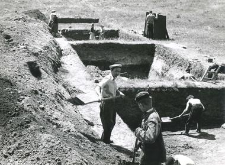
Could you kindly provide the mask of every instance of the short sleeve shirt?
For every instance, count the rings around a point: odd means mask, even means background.
[[[197,105],[201,105],[202,104],[200,100],[198,99],[191,99],[187,102],[190,104],[194,106]]]
[[[101,94],[102,98],[114,97],[116,96],[117,86],[117,85],[112,75],[110,74],[105,77],[103,79],[98,85],[101,89]]]

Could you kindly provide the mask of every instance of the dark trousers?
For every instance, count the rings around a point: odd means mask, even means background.
[[[147,38],[152,38],[153,39],[154,38],[153,31],[154,33],[153,28],[153,24],[147,24]]]
[[[197,131],[199,131],[200,133],[201,129],[201,116],[203,111],[203,107],[202,106],[198,106],[196,107],[192,107],[189,117],[185,125],[185,132],[188,133],[190,129],[190,125],[194,122],[198,123],[197,124]]]
[[[114,127],[116,121],[116,117],[115,102],[114,100],[110,100],[106,101],[103,101],[100,105],[100,116],[103,128],[103,132],[101,138],[102,141],[103,139],[103,142],[108,143],[110,142],[111,133]]]
[[[156,161],[148,160],[147,156],[144,155],[141,159],[141,164],[139,165],[161,165],[161,163]]]

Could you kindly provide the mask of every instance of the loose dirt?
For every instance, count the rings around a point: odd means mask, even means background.
[[[72,15],[76,12],[83,16],[101,15],[105,17],[104,22],[113,27],[123,28],[129,31],[131,26],[136,32],[141,31],[142,25],[134,25],[135,21],[129,21],[129,24],[122,25],[124,15],[129,19],[128,10],[122,10],[127,7],[134,12],[138,2],[133,3],[129,3],[118,1],[117,5],[113,6],[114,1],[96,3],[96,1],[67,1],[67,7],[71,6],[67,11],[60,1],[44,1],[40,0],[36,2],[24,1],[1,1],[0,4],[3,14],[0,18],[0,118],[0,164],[17,164],[21,165],[34,164],[58,164],[91,164],[100,165],[117,164],[122,160],[131,161],[132,150],[134,142],[134,136],[132,132],[123,122],[118,116],[117,120],[117,124],[113,132],[113,139],[115,143],[112,145],[107,145],[100,141],[101,127],[98,116],[99,112],[98,103],[87,106],[75,106],[65,100],[72,96],[84,93],[93,92],[95,84],[92,76],[88,73],[88,69],[83,66],[78,56],[74,56],[74,50],[70,49],[70,45],[66,42],[61,41],[52,37],[46,23],[47,18],[37,10],[30,10],[39,8],[44,14],[48,15],[53,8],[57,8],[61,16]],[[203,134],[197,134],[192,129],[190,137],[180,135],[180,131],[171,132],[167,131],[163,132],[168,155],[181,154],[187,155],[200,165],[225,164],[224,153],[225,155],[224,144],[224,129],[220,128],[211,128],[203,127]],[[217,42],[212,42],[215,38],[219,39],[219,46],[216,50],[219,59],[223,59],[223,45],[222,32],[223,24],[217,26],[218,18],[215,24],[209,28],[204,24],[204,35],[211,37],[201,45],[202,32],[192,45],[187,38],[192,38],[196,33],[196,29],[189,31],[191,35],[187,35],[186,26],[186,22],[195,22],[191,16],[192,21],[179,22],[179,19],[171,19],[168,28],[174,23],[182,28],[177,26],[169,31],[177,41],[180,39],[188,52],[197,56],[201,54],[200,60],[205,60],[203,54],[213,54],[211,50],[215,50]],[[216,2],[210,2],[210,11],[223,9],[223,1],[218,1],[218,5]],[[171,48],[179,50],[181,46],[165,40],[165,44]],[[190,8],[185,6],[186,2],[180,1],[179,4],[180,8],[186,11]],[[154,9],[159,11],[166,4],[161,3]],[[206,17],[212,14],[207,11],[200,10],[198,14],[205,13]],[[171,2],[171,10],[167,12],[172,14],[175,5]],[[142,15],[140,18],[137,13],[136,17],[139,22],[143,22]],[[181,18],[187,18],[191,15],[183,14]],[[191,7],[193,10],[198,6],[192,3]],[[142,12],[149,9],[144,8],[139,5]],[[29,62],[35,63],[35,66],[29,67]],[[216,33],[215,29],[220,31],[213,36],[207,35]],[[105,9],[99,10],[98,3],[102,3],[100,7]],[[140,4],[146,7],[146,1]],[[194,54],[195,50],[198,46],[198,53]],[[197,4],[207,4],[202,1]],[[72,8],[71,4],[78,4]],[[170,17],[177,17],[176,13]],[[198,28],[202,27],[200,21]],[[194,25],[190,24],[189,30]],[[120,11],[114,15],[115,11]],[[118,7],[124,6],[118,10]],[[108,14],[101,14],[104,12]]]

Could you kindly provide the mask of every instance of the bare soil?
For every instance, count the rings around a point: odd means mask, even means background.
[[[181,55],[191,59],[197,59],[204,63],[208,57],[212,57],[219,62],[224,62],[224,12],[225,4],[222,0],[216,1],[189,1],[185,0],[164,2],[164,0],[152,1],[126,1],[114,0],[108,1],[102,0],[98,1],[90,0],[69,0],[65,2],[57,0],[53,1],[39,0],[32,2],[24,0],[0,1],[2,14],[0,18],[0,132],[0,164],[19,164],[23,165],[32,164],[94,164],[99,165],[118,164],[121,160],[131,161],[132,150],[135,138],[132,132],[119,116],[112,137],[114,145],[107,145],[99,140],[102,129],[100,125],[98,103],[87,106],[77,106],[65,101],[70,97],[76,95],[93,91],[95,85],[93,79],[97,75],[90,75],[87,69],[67,42],[59,39],[53,38],[46,23],[51,10],[55,9],[61,17],[79,16],[100,18],[101,23],[110,28],[117,28],[140,37],[142,32],[145,12],[149,10],[149,5],[153,11],[167,15],[168,32],[172,40],[168,41],[150,41],[150,42],[164,45],[166,44],[180,52],[180,44],[186,48]],[[163,132],[167,150],[167,155],[182,154],[189,156],[199,165],[225,164],[224,153],[225,137],[224,129],[203,127],[203,134],[198,134],[191,130],[190,136],[180,135],[180,130],[173,132],[167,131]],[[218,85],[218,88],[223,88],[224,83],[213,84],[212,86]],[[165,80],[167,85],[175,83]],[[93,94],[93,98],[97,97]]]

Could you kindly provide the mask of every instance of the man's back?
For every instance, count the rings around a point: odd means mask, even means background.
[[[154,22],[155,16],[153,14],[149,14],[146,19],[147,24],[153,24]]]

